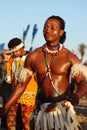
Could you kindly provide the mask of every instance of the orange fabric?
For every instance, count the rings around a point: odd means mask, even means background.
[[[24,126],[24,130],[30,130],[29,125],[30,118],[32,114],[32,113],[34,110],[34,106],[30,105],[31,106],[24,105],[26,104],[21,104],[22,116]]]
[[[37,83],[35,79],[35,76],[37,75],[34,74],[31,79],[26,88],[25,92],[37,92],[37,87],[38,89]]]
[[[16,128],[16,115],[18,107],[18,104],[14,104],[11,108],[7,115],[7,126],[8,130],[15,130]]]
[[[7,71],[9,74],[9,68],[11,70],[12,63],[14,58],[13,57],[12,55],[9,61],[8,61],[6,65],[7,67]]]

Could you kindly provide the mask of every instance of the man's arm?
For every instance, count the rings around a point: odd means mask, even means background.
[[[0,115],[2,115],[8,112],[12,105],[17,102],[17,101],[21,96],[25,90],[28,83],[30,79],[30,77],[27,77],[26,81],[23,83],[17,83],[17,84],[14,88],[10,97],[6,104],[5,104],[3,108],[0,109]]]
[[[77,89],[76,93],[71,97],[75,100],[72,100],[76,102],[76,96],[74,99],[74,95],[77,95],[77,102],[78,100],[79,99],[86,95],[87,93],[87,67],[85,66],[81,63],[77,63],[73,65],[71,69],[71,73],[70,73],[72,78],[74,79],[77,85]]]
[[[82,82],[78,84],[77,94],[79,98],[81,98],[87,94],[87,85],[86,81],[82,81]]]

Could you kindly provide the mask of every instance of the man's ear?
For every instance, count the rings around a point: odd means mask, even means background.
[[[60,30],[60,35],[61,37],[64,33],[64,30]]]

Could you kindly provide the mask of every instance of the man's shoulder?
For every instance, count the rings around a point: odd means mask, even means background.
[[[35,48],[29,55],[37,54],[41,52],[42,52],[42,47],[37,47],[39,48]]]
[[[65,47],[63,52],[67,55],[73,55],[73,52],[67,48],[66,49]]]
[[[67,57],[70,61],[79,61],[80,60],[78,56],[77,55],[73,53],[74,52],[66,48],[65,49],[65,53]]]
[[[26,61],[30,61],[33,60],[33,61],[37,59],[41,56],[42,52],[42,48],[41,50],[42,47],[39,47],[37,48],[28,54],[27,59],[26,57]]]
[[[66,52],[71,52],[71,50],[65,47],[64,48]]]

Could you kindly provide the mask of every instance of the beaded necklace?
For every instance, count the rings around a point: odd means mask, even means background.
[[[59,46],[61,45],[58,46],[58,51],[52,51],[50,52],[49,50],[49,54],[52,54],[53,56],[52,60],[50,65],[49,66],[48,60],[46,56],[46,53],[48,53],[48,51],[45,45],[44,49],[43,47],[44,57],[45,63],[47,68],[47,72],[43,80],[48,76],[49,76],[50,82],[51,84],[58,96],[62,96],[61,95],[58,91],[58,90],[55,86],[53,82],[53,80],[51,74],[51,69],[53,65],[53,63],[54,63],[56,59],[58,54],[60,54],[61,51],[62,53],[64,46],[63,45]]]
[[[57,55],[61,53],[63,51],[64,47],[65,46],[59,43],[58,45],[54,46],[52,46],[48,45],[50,46],[45,45],[47,44],[43,45],[42,50],[46,53],[53,55]],[[47,47],[53,48],[51,47],[58,47],[58,50],[51,50]]]

